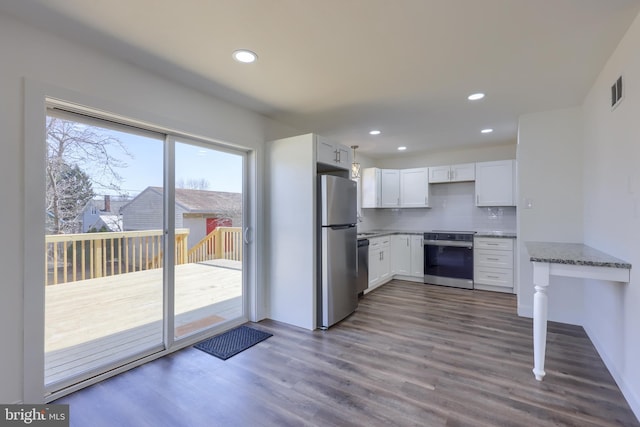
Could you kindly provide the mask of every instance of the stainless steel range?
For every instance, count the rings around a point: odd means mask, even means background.
[[[424,233],[424,283],[456,287],[469,289],[473,289],[473,240],[475,232],[453,231],[438,231]]]

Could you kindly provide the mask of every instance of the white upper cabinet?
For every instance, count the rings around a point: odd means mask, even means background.
[[[475,184],[476,194],[476,206],[516,206],[515,187],[515,160],[506,160],[504,161],[497,161],[476,163],[476,180]]]
[[[429,168],[416,168],[412,169],[404,169],[400,170],[400,206],[405,208],[416,207],[429,207]]]
[[[365,168],[362,172],[362,208],[404,208],[429,207],[429,187],[428,180],[429,168],[401,169],[403,170],[391,169]]]
[[[336,167],[340,169],[351,169],[351,152],[349,148],[341,144],[338,144],[320,136],[316,136],[316,152],[317,162],[320,163]]]
[[[362,208],[376,208],[380,207],[381,201],[381,169],[375,168],[366,168],[361,171]]]
[[[459,182],[466,181],[471,181],[476,180],[475,163],[467,163],[463,164],[431,167],[429,169],[429,183],[435,183]]]
[[[380,207],[400,207],[400,171],[395,169],[381,169],[381,183],[380,187],[381,195],[381,199]]]

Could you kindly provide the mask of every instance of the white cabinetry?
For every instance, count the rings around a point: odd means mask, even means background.
[[[475,163],[465,163],[467,164],[462,164],[443,166],[429,167],[429,182],[433,183],[460,182],[465,181],[472,181],[476,179],[475,170]]]
[[[362,198],[362,208],[375,208],[380,207],[381,199],[381,169],[375,168],[366,168],[362,170],[361,180]]]
[[[362,172],[362,208],[387,208],[410,207],[429,207],[428,168],[402,169],[404,170],[391,169],[365,168]]]
[[[512,293],[514,289],[514,239],[504,238],[476,237],[474,243],[474,287],[478,289]]]
[[[385,236],[381,237],[370,239],[369,254],[369,282],[367,292],[383,284],[391,278],[390,249],[390,236]]]
[[[415,207],[429,207],[429,168],[415,168],[413,169],[406,169],[400,170],[400,206],[404,208]]]
[[[423,235],[411,235],[411,272],[410,276],[420,278],[420,281],[423,281],[424,277],[424,254]]]
[[[334,143],[328,139],[316,136],[316,150],[317,162],[319,163],[337,167],[341,169],[350,169],[351,165],[351,152],[349,148],[341,144]]]
[[[311,330],[316,328],[316,291],[317,248],[313,243],[316,238],[316,214],[315,210],[317,181],[316,144],[316,137],[313,133],[270,142],[267,146],[265,163],[268,181],[270,185],[266,187],[265,216],[267,260],[270,270],[267,278],[270,303],[270,318],[275,320]]]
[[[392,236],[392,243],[391,247],[392,253],[392,273],[404,280],[409,280],[418,279],[421,283],[424,277],[423,268],[423,240],[422,235],[398,234]]]
[[[400,171],[393,169],[381,169],[381,202],[380,207],[386,208],[391,207],[400,207]]]
[[[392,273],[400,275],[409,276],[411,273],[411,236],[402,234],[400,235],[392,235],[391,245]]]
[[[476,196],[476,206],[516,206],[515,187],[515,160],[506,160],[504,161],[497,161],[476,163],[476,180],[475,184]]]

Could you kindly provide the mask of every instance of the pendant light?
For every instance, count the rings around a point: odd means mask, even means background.
[[[360,173],[361,167],[360,163],[356,162],[356,156],[355,152],[358,147],[359,149],[359,146],[355,145],[350,147],[353,151],[353,161],[351,167],[351,178],[354,179],[360,178]]]

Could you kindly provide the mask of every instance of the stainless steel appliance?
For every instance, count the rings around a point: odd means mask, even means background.
[[[473,289],[473,242],[474,232],[435,231],[424,233],[424,283],[464,288]]]
[[[319,175],[318,180],[319,210],[318,214],[320,255],[318,274],[318,326],[325,329],[345,318],[357,308],[358,300],[356,289],[357,271],[356,193],[356,182],[349,179],[330,175]]]
[[[368,283],[369,279],[368,274],[369,241],[369,240],[365,238],[359,238],[357,242],[357,274],[356,291],[358,295],[364,292],[368,287]]]

